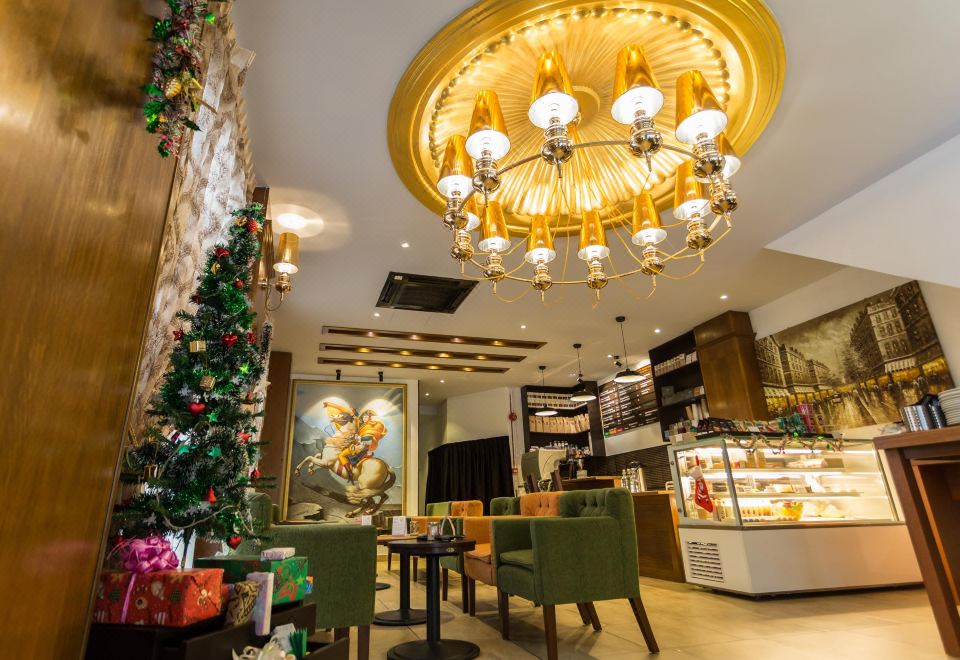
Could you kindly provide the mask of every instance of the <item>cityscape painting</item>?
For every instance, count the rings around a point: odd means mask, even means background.
[[[935,393],[954,387],[941,346],[918,283],[913,281],[756,341],[756,348],[767,404],[771,416],[778,417],[799,413],[811,428],[826,432],[901,421],[900,407],[915,404],[925,393]]]

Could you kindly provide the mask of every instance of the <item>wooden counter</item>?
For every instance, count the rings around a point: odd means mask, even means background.
[[[937,430],[878,437],[874,439],[876,447],[885,452],[892,481],[899,496],[905,519],[944,648],[948,655],[960,658],[960,620],[957,581],[960,574],[960,425]]]
[[[678,528],[678,516],[673,504],[673,493],[666,491],[647,491],[632,494],[637,532],[639,575],[678,582],[685,582],[685,577]]]
[[[582,478],[566,479],[561,480],[563,491],[585,490],[620,487],[621,482],[621,478],[617,476],[591,476]]]

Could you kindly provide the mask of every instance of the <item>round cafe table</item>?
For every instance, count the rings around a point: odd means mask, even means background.
[[[399,609],[375,613],[373,623],[377,625],[392,626],[406,626],[424,624],[427,620],[427,611],[422,609],[410,609],[410,555],[401,555],[400,560],[399,593]],[[400,540],[415,539],[416,535],[404,535],[400,536],[388,535],[383,535],[377,538],[377,544],[388,548],[390,543]]]
[[[426,558],[427,600],[427,639],[408,642],[392,647],[387,654],[388,660],[467,660],[479,656],[479,647],[474,643],[461,640],[441,639],[440,630],[440,592],[439,559],[443,556],[462,554],[475,548],[476,542],[471,539],[420,541],[416,539],[391,541],[386,545],[391,551],[401,556],[401,574],[405,566],[409,572],[409,560],[412,555]],[[401,588],[406,584],[401,576]]]

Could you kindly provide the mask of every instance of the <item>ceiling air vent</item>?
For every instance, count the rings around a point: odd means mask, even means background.
[[[427,312],[444,313],[450,314],[454,313],[476,285],[476,281],[403,273],[390,272],[380,294],[377,306],[388,308]]]

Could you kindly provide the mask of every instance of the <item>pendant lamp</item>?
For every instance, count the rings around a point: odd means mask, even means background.
[[[621,336],[624,354],[624,363],[627,367],[616,374],[614,378],[614,382],[622,384],[634,383],[639,381],[643,378],[640,373],[630,368],[630,362],[625,343],[625,338],[623,328],[623,324],[626,319],[624,316],[618,316],[615,320],[620,326]]]
[[[586,402],[591,401],[597,398],[595,394],[586,389],[583,383],[583,379],[580,353],[580,349],[582,346],[579,342],[573,345],[577,352],[578,368],[577,388],[569,399],[573,402]]]
[[[543,417],[554,416],[558,414],[556,410],[548,406],[537,410],[534,414],[537,416]],[[545,386],[544,374],[546,367],[542,365],[538,367],[541,374],[541,383],[542,387]]]

